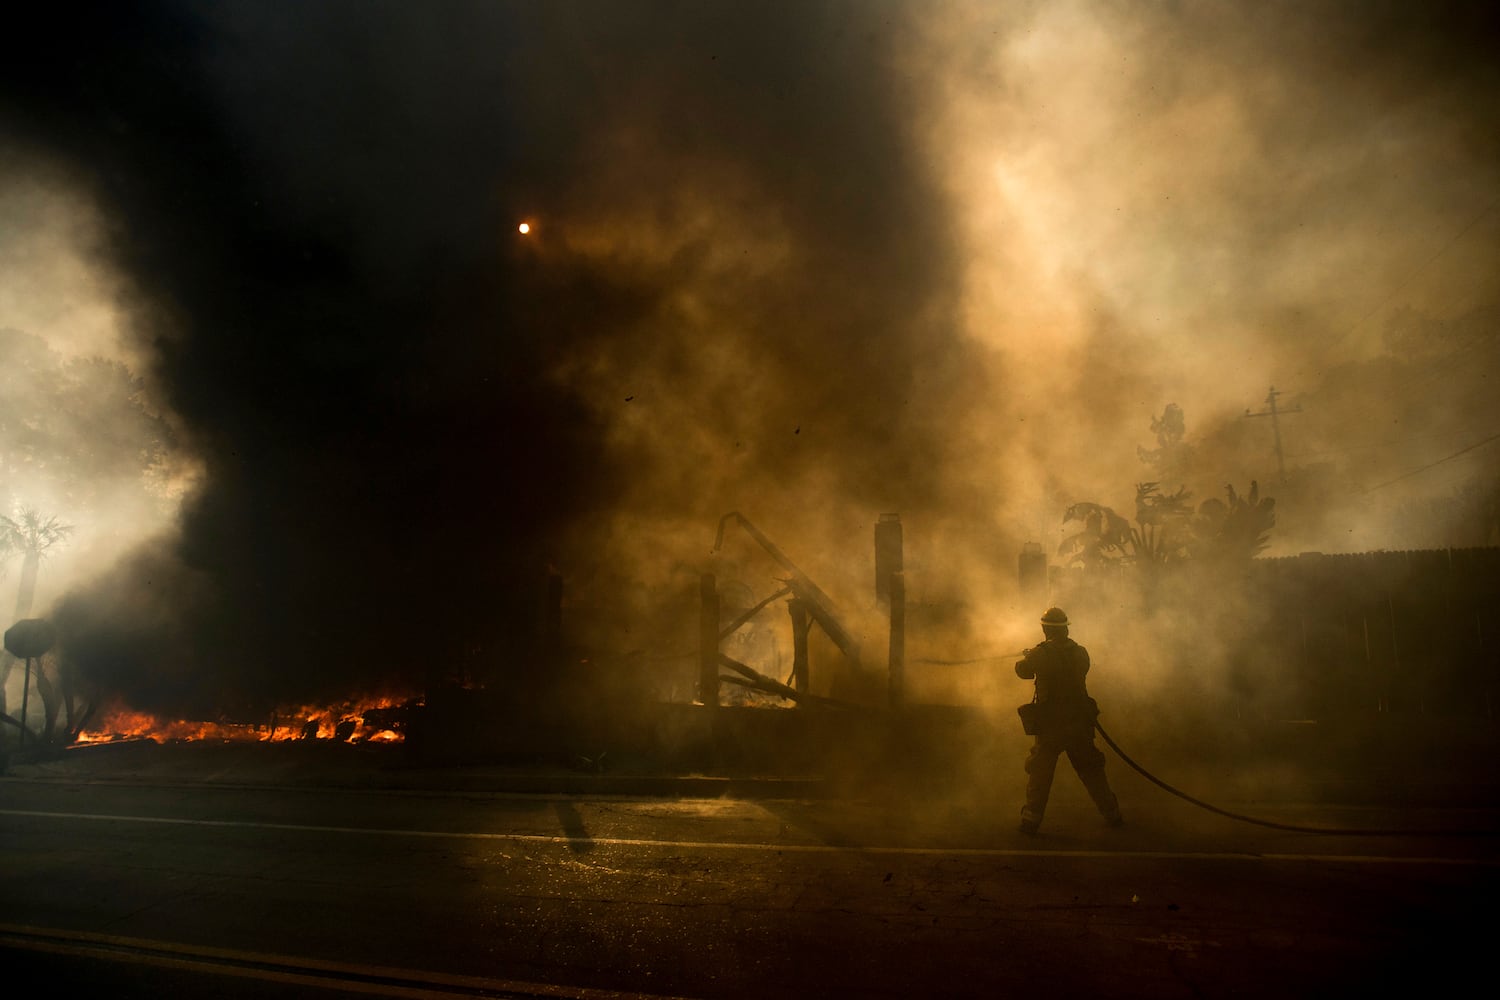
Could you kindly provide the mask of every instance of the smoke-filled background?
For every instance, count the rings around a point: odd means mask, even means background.
[[[52,430],[51,471],[5,459],[5,498],[75,525],[42,568],[35,613],[53,612],[82,674],[146,708],[212,712],[471,673],[502,679],[523,698],[538,676],[527,661],[545,572],[564,577],[568,606],[619,647],[663,650],[690,633],[698,572],[764,597],[782,573],[740,532],[711,553],[720,515],[741,511],[862,622],[873,611],[871,529],[879,513],[901,513],[910,599],[955,610],[924,636],[913,618],[913,655],[952,659],[1031,643],[1038,610],[1017,595],[1017,553],[1030,540],[1056,555],[1068,505],[1091,500],[1130,514],[1163,408],[1179,405],[1187,428],[1163,486],[1206,499],[1255,482],[1278,501],[1271,553],[1494,544],[1497,540],[1495,332],[1500,303],[1500,93],[1491,8],[1478,4],[797,3],[112,4],[32,16],[0,67],[0,312],[8,396],[0,424],[8,457],[41,420]],[[116,393],[75,387],[81,364],[113,371]],[[1271,385],[1280,390],[1281,463],[1264,410]],[[76,389],[37,403],[35,368]]]

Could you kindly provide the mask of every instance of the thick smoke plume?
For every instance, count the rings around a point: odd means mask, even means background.
[[[574,609],[609,609],[608,642],[651,648],[692,623],[652,609],[686,607],[701,570],[763,597],[777,575],[736,537],[711,556],[717,518],[737,509],[769,533],[878,640],[870,574],[870,529],[880,512],[902,513],[912,600],[961,609],[913,640],[915,653],[948,659],[1030,643],[1036,611],[1015,592],[1016,553],[1030,539],[1056,550],[1063,509],[1081,499],[1129,507],[1152,417],[1179,403],[1198,457],[1182,477],[1200,500],[1256,479],[1279,498],[1287,550],[1386,546],[1396,506],[1493,488],[1494,454],[1481,448],[1440,468],[1457,479],[1395,478],[1495,432],[1492,372],[1498,248],[1495,66],[1478,43],[1494,26],[1484,7],[1345,4],[794,4],[322,4],[295,8],[159,3],[47,16],[3,70],[6,185],[32,185],[43,161],[104,221],[96,262],[112,278],[129,349],[203,474],[177,526],[103,574],[80,579],[58,609],[83,670],[150,707],[222,708],[472,672],[506,680],[520,700],[540,682],[528,661],[543,573],[561,572]],[[1287,393],[1285,485],[1258,411],[1271,384]],[[967,679],[963,697],[1014,699],[1005,683]]]

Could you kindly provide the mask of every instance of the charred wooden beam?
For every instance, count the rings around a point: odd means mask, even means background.
[[[725,514],[720,520],[714,550],[721,548],[726,524],[733,519],[777,562],[792,575],[788,582],[795,594],[807,602],[812,617],[847,657],[857,662],[859,658],[858,644],[837,619],[831,599],[786,556],[775,544],[740,513],[736,511]]]
[[[720,679],[722,683],[727,683],[793,700],[795,700],[792,696],[779,689],[774,682],[766,683],[770,679],[756,680],[745,677],[730,675],[722,675]]]
[[[757,615],[760,611],[779,598],[791,593],[791,587],[783,587],[741,615],[728,625],[719,631],[719,641],[727,638]]]
[[[727,675],[721,676],[721,680],[780,696],[795,702],[840,707],[854,707],[838,700],[799,692],[791,687],[765,675],[743,663],[721,653],[717,659],[720,664],[738,673],[739,677]]]

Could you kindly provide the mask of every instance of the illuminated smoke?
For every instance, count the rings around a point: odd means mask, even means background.
[[[7,278],[0,286],[0,507],[0,513],[24,524],[26,515],[61,529],[41,560],[31,609],[17,592],[21,554],[8,552],[0,573],[0,610],[43,611],[60,595],[98,573],[144,542],[171,529],[181,500],[196,479],[195,461],[179,446],[176,421],[162,407],[157,387],[141,377],[143,350],[128,335],[120,306],[121,278],[98,253],[108,228],[102,211],[74,170],[41,156],[13,153],[0,159],[0,266]]]

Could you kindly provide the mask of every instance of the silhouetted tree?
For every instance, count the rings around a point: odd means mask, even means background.
[[[1194,509],[1191,505],[1192,494],[1182,485],[1173,493],[1164,493],[1160,480],[1136,484],[1134,524],[1110,507],[1093,502],[1074,503],[1064,512],[1064,524],[1078,523],[1081,529],[1064,540],[1058,550],[1068,567],[1134,566],[1152,574],[1164,567],[1190,562],[1227,562],[1248,560],[1267,547],[1269,533],[1275,522],[1274,499],[1260,497],[1258,484],[1252,481],[1248,495],[1241,497],[1231,485],[1226,487],[1226,501],[1210,498]],[[1184,443],[1186,417],[1174,402],[1150,422],[1158,444],[1156,449],[1137,448],[1139,459],[1161,472],[1177,470],[1191,458],[1192,449]]]
[[[174,444],[170,426],[147,404],[144,383],[122,363],[99,357],[65,359],[40,337],[11,328],[0,328],[0,510],[10,510],[17,502],[44,497],[76,514],[118,500],[120,487],[150,492],[153,473],[164,468]]]
[[[1063,541],[1058,551],[1069,565],[1095,566],[1111,564],[1159,567],[1190,557],[1192,536],[1189,527],[1191,494],[1183,487],[1171,494],[1161,493],[1158,482],[1136,484],[1135,525],[1109,507],[1089,501],[1071,505],[1064,514],[1064,523],[1081,522],[1082,529]]]
[[[56,516],[44,516],[34,508],[22,507],[14,517],[0,515],[0,552],[21,554],[22,564],[14,618],[18,620],[27,616],[33,604],[37,578],[41,562],[49,550],[66,540],[74,532],[74,526],[62,523]]]
[[[1188,562],[1219,563],[1247,561],[1266,549],[1275,520],[1273,497],[1260,497],[1258,483],[1252,481],[1248,494],[1241,496],[1232,485],[1226,486],[1226,500],[1208,499],[1194,510],[1190,505],[1191,494],[1183,487],[1171,494],[1161,494],[1158,483],[1137,483],[1136,512],[1134,525],[1109,507],[1088,501],[1074,504],[1065,511],[1064,524],[1079,522],[1082,529],[1065,539],[1058,549],[1067,566],[1094,568],[1108,565],[1135,566],[1150,570]]]
[[[1204,559],[1219,562],[1245,562],[1263,551],[1269,545],[1269,534],[1275,523],[1274,498],[1260,496],[1257,482],[1252,481],[1248,493],[1242,497],[1231,484],[1225,486],[1227,502],[1214,499],[1205,500],[1200,506],[1193,523],[1196,554]]]
[[[1156,438],[1158,448],[1148,449],[1138,446],[1137,451],[1140,460],[1151,467],[1157,473],[1158,481],[1177,478],[1181,475],[1193,456],[1193,447],[1184,443],[1186,428],[1184,411],[1176,404],[1172,403],[1166,406],[1161,416],[1152,418],[1151,429]]]

